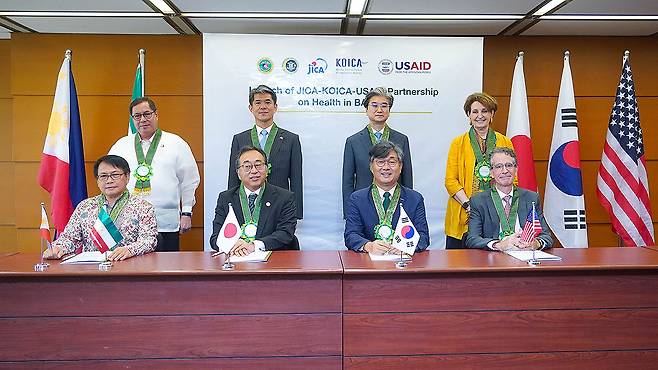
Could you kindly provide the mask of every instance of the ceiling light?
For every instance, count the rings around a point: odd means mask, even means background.
[[[167,14],[175,14],[174,10],[163,0],[149,0],[152,4],[156,6],[162,13]]]
[[[564,0],[552,0],[546,4],[534,13],[533,12],[533,16],[541,16],[551,11],[566,1]]]
[[[0,16],[17,17],[120,17],[162,17],[162,14],[151,12],[136,12],[132,13],[128,12],[60,12],[52,11],[48,12],[32,11],[24,11],[20,12],[16,11],[7,11],[3,12],[0,12]]]
[[[514,20],[524,18],[520,15],[504,15],[482,14],[470,14],[466,15],[456,14],[368,14],[363,16],[364,19],[395,20]]]
[[[366,0],[351,0],[350,2],[349,15],[362,15],[364,11]]]
[[[224,13],[218,12],[220,13],[182,13],[181,16],[192,18],[295,18],[306,19],[310,18],[327,19],[338,19],[345,18],[346,14],[340,13],[335,14],[329,13]]]
[[[540,19],[545,20],[576,20],[591,21],[595,20],[608,21],[624,20],[639,21],[654,21],[658,20],[658,15],[547,15],[545,16],[541,16]]]

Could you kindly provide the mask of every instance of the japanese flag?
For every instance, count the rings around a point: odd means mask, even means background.
[[[232,206],[229,202],[229,211],[225,220],[221,228],[217,239],[216,244],[219,250],[223,252],[228,254],[241,235],[241,230],[240,225],[233,210]]]

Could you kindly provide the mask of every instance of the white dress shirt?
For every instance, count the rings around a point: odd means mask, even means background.
[[[189,145],[181,138],[175,134],[162,131],[162,136],[152,162],[153,172],[150,180],[151,186],[150,194],[141,196],[155,206],[158,232],[179,232],[180,212],[191,212],[196,201],[195,192],[200,180],[197,164]],[[134,145],[134,135],[128,135],[118,140],[110,149],[109,154],[118,155],[126,159],[131,169],[131,173],[128,188],[133,193],[136,181],[133,172],[138,166]],[[141,140],[142,147],[146,157],[153,135],[149,140]]]

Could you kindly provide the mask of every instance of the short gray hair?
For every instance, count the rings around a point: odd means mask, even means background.
[[[404,157],[402,149],[396,144],[390,141],[382,140],[369,149],[369,154],[370,158],[370,162],[372,162],[376,159],[382,159],[386,158],[391,150],[394,150],[396,153],[400,162],[402,162]]]
[[[376,87],[369,92],[363,100],[362,105],[367,109],[370,100],[374,97],[379,96],[383,97],[387,99],[389,103],[389,108],[392,108],[394,100],[394,98],[392,94],[384,87]]]
[[[249,93],[249,105],[253,104],[255,94],[269,94],[271,97],[274,104],[277,104],[277,98],[276,94],[273,89],[266,85],[260,85],[255,88],[251,89]]]
[[[517,162],[517,157],[515,152],[513,149],[506,147],[496,147],[489,153],[488,158],[488,160],[491,165],[491,160],[494,154],[502,154],[507,155],[513,158],[515,165]]]

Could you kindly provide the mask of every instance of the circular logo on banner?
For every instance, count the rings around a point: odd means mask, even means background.
[[[285,58],[283,62],[283,67],[286,72],[291,73],[296,73],[298,69],[298,63],[296,59],[292,58]]]
[[[272,60],[266,57],[264,57],[259,59],[257,64],[258,68],[258,70],[262,73],[271,73],[273,69],[273,64]]]
[[[384,59],[379,62],[378,67],[379,70],[381,74],[387,75],[393,72],[393,65],[392,61],[387,59]]]
[[[579,154],[578,141],[571,141],[561,145],[555,152],[551,158],[550,167],[549,171],[551,180],[560,191],[568,195],[575,196],[581,196],[583,192],[581,172],[579,160]]]

